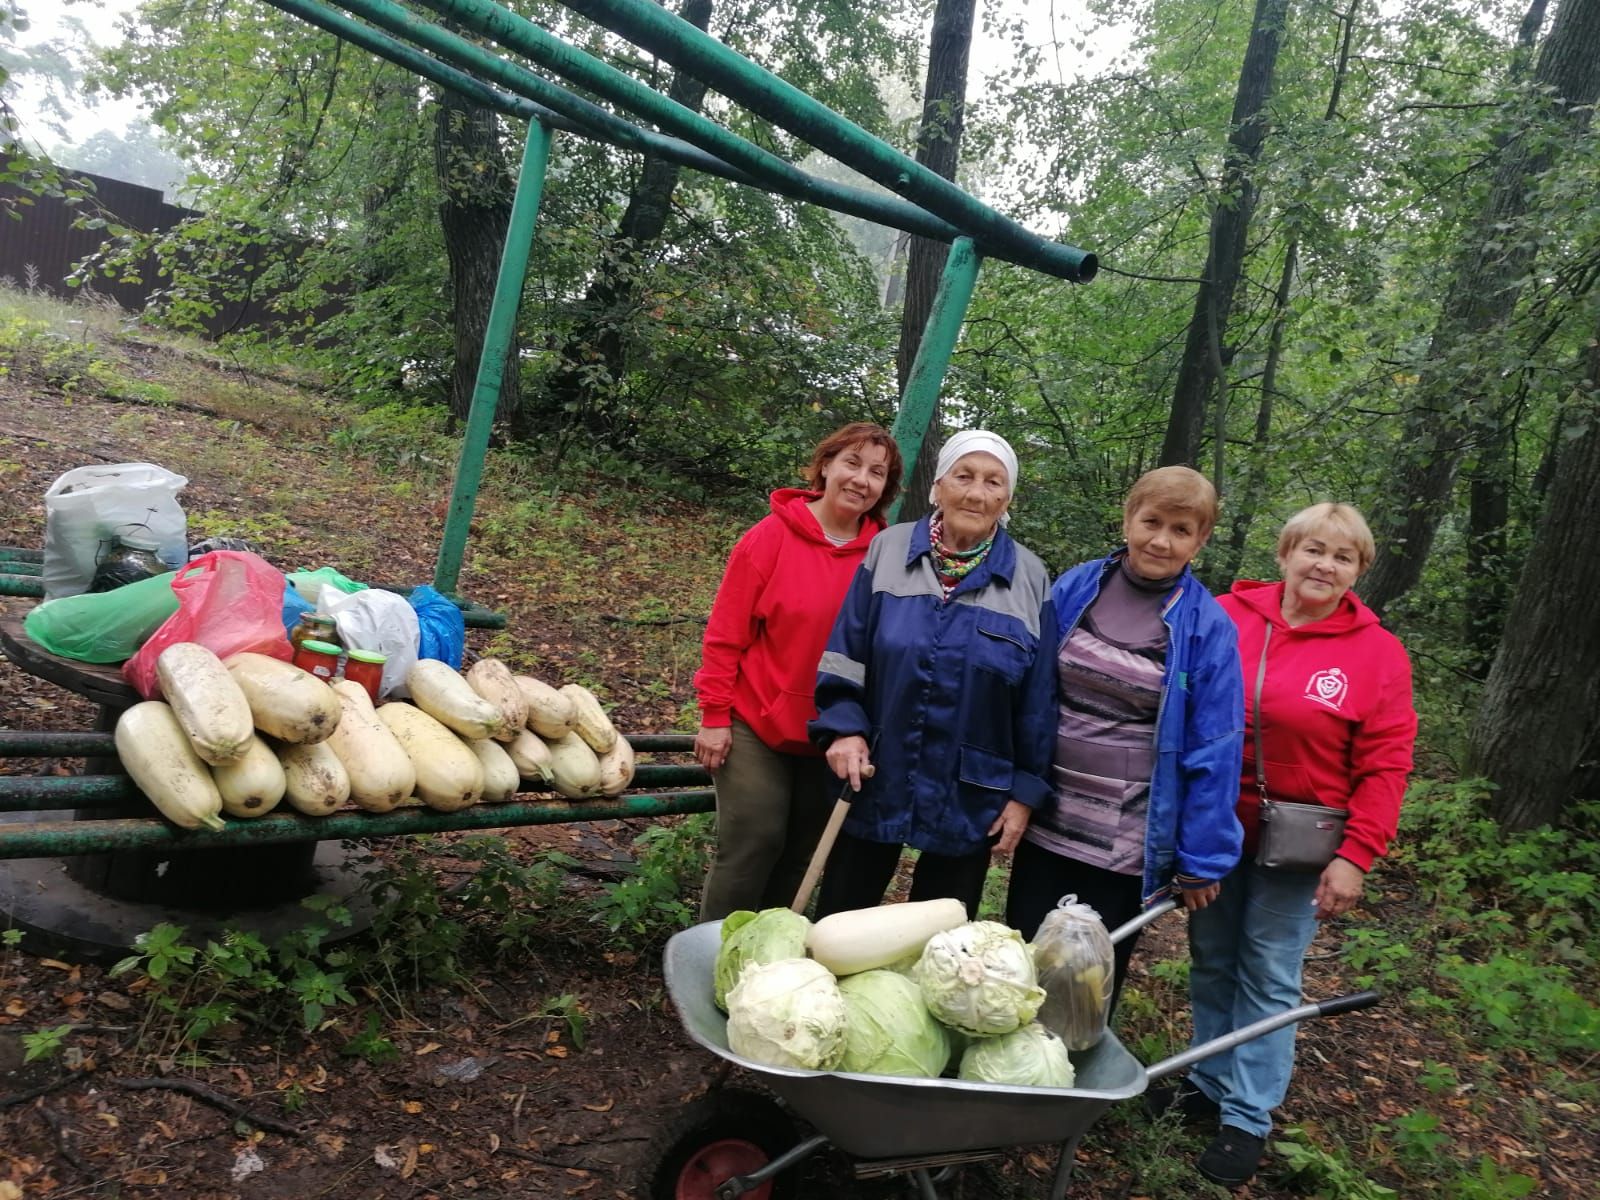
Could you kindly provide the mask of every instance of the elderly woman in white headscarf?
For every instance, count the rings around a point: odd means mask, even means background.
[[[986,431],[964,431],[948,440],[938,460],[929,516],[888,529],[874,540],[850,587],[819,666],[812,740],[825,749],[827,763],[855,795],[827,864],[816,915],[879,904],[906,845],[920,850],[910,899],[957,898],[975,916],[992,850],[1007,854],[1017,845],[1033,809],[1052,795],[1049,776],[1055,720],[1053,653],[1058,634],[1046,568],[1036,556],[1013,541],[1004,525],[1017,478],[1017,458],[1006,440]]]

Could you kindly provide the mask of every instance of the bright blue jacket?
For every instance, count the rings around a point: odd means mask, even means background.
[[[1165,891],[1176,873],[1208,881],[1220,881],[1240,859],[1243,832],[1236,816],[1244,734],[1244,697],[1236,626],[1211,595],[1186,567],[1161,610],[1168,641],[1156,735],[1156,763],[1150,783],[1144,853],[1143,886],[1146,903]],[[1086,563],[1061,575],[1050,594],[1059,620],[1058,646],[1050,664],[1100,590],[1104,576],[1122,560],[1124,550]]]
[[[858,734],[868,738],[876,771],[854,798],[844,828],[855,837],[948,855],[972,854],[986,846],[988,829],[1009,798],[1032,808],[1052,797],[1048,778],[1056,721],[1054,663],[1050,651],[1058,641],[1045,566],[1001,528],[984,560],[944,600],[932,558],[928,518],[891,527],[874,540],[856,573],[819,665],[815,698],[820,716],[809,725],[813,741],[825,747],[838,737]]]

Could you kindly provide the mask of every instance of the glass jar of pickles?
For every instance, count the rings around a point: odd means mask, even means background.
[[[336,623],[333,617],[313,612],[305,612],[300,615],[295,626],[289,631],[289,640],[294,651],[298,652],[302,644],[308,640],[321,642],[334,646],[336,650],[341,649]]]

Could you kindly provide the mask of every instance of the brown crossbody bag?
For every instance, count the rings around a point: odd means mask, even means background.
[[[1252,710],[1257,781],[1260,801],[1259,841],[1255,861],[1260,866],[1292,871],[1320,872],[1331,862],[1343,840],[1349,811],[1321,805],[1273,800],[1269,794],[1262,738],[1260,705],[1272,625],[1268,620],[1256,679]]]

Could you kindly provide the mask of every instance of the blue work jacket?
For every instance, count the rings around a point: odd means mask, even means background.
[[[1236,815],[1244,733],[1243,683],[1235,624],[1187,567],[1165,602],[1161,616],[1169,634],[1156,733],[1156,763],[1150,783],[1144,852],[1143,886],[1146,903],[1167,890],[1175,873],[1218,882],[1239,862],[1243,832]],[[1098,594],[1105,576],[1121,562],[1124,549],[1104,558],[1083,564],[1058,577],[1050,593],[1060,622],[1054,658]]]
[[[972,854],[985,846],[990,825],[1010,798],[1032,808],[1051,797],[1048,776],[1056,718],[1053,648],[1058,639],[1044,564],[1000,527],[983,561],[944,598],[931,552],[928,518],[891,527],[875,539],[855,575],[819,665],[815,695],[819,716],[809,725],[813,741],[825,747],[838,737],[859,734],[868,739],[876,772],[855,796],[843,828],[856,837],[948,855]]]

